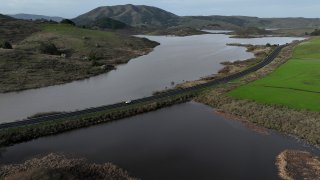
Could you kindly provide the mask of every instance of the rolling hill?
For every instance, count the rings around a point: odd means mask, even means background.
[[[186,17],[182,17],[180,25],[193,27],[196,28],[226,28],[233,29],[250,27],[269,28],[316,28],[320,26],[320,18],[263,18],[243,16],[188,16]]]
[[[26,14],[20,13],[22,14],[7,15],[9,16],[17,19],[30,20],[40,20],[38,19],[52,20],[58,22],[62,21],[65,18],[54,16],[55,17],[48,16],[38,15],[30,14]]]
[[[125,23],[131,26],[139,27],[140,26],[160,26],[165,27],[178,25],[180,17],[174,14],[158,8],[154,7],[141,5],[137,5],[137,6],[129,4],[130,5],[108,6],[99,7],[89,12],[79,16],[72,20],[79,25],[86,25],[100,18],[104,18],[106,17],[114,19]]]

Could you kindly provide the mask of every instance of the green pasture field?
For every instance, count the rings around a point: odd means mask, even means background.
[[[300,44],[295,48],[291,59],[286,63],[266,77],[238,88],[228,93],[228,95],[239,99],[246,99],[269,104],[285,106],[296,109],[304,109],[314,111],[320,111],[320,38],[315,38]]]

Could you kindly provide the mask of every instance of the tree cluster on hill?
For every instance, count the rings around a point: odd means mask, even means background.
[[[6,41],[2,41],[2,43],[0,40],[0,48],[7,49],[12,49],[12,46],[10,42]]]
[[[314,36],[319,36],[320,34],[320,29],[316,29],[309,35]]]
[[[68,19],[64,19],[59,23],[64,24],[69,24],[73,26],[77,25],[72,21]]]
[[[99,18],[91,23],[90,26],[92,27],[96,27],[94,26],[104,29],[122,29],[128,26],[126,24],[116,20],[106,17],[101,17],[103,18]]]
[[[40,53],[44,54],[53,55],[60,55],[60,53],[58,49],[55,44],[48,42],[41,42],[40,45],[39,49]]]

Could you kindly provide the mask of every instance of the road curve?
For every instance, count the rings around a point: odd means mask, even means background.
[[[26,119],[24,120],[7,123],[0,124],[0,130],[28,125],[31,125],[45,122],[58,120],[62,118],[73,117],[90,113],[99,112],[118,108],[136,104],[144,102],[149,102],[168,97],[170,97],[189,92],[197,91],[205,88],[215,86],[220,84],[224,84],[247,75],[260,69],[272,62],[276,58],[280,52],[286,45],[282,45],[277,47],[273,52],[262,61],[256,65],[245,70],[241,72],[233,74],[229,76],[214,80],[207,83],[191,87],[184,89],[179,89],[159,94],[144,98],[133,100],[129,105],[123,102],[115,104],[86,109],[78,111],[71,112],[39,117],[35,118]]]

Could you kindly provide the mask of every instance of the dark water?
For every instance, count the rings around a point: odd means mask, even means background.
[[[285,149],[298,149],[311,150],[293,139],[274,133],[267,135],[258,134],[244,127],[241,123],[226,119],[214,113],[211,108],[197,103],[187,103],[168,108],[103,125],[78,130],[21,144],[2,150],[0,162],[5,163],[19,162],[39,154],[45,154],[53,152],[60,152],[86,158],[91,162],[103,163],[112,162],[127,170],[134,176],[144,179],[160,180],[167,179],[192,179],[196,180],[209,179],[228,179],[263,180],[278,179],[275,163],[276,156]],[[319,154],[319,150],[314,152]]]
[[[118,69],[105,74],[84,80],[56,86],[52,86],[38,89],[24,91],[17,93],[12,93],[0,94],[0,123],[13,121],[22,119],[40,112],[63,111],[71,111],[110,104],[151,95],[153,92],[164,89],[171,86],[171,82],[180,83],[184,80],[195,80],[215,73],[222,68],[220,63],[224,61],[244,60],[253,57],[253,53],[248,53],[244,47],[227,46],[226,43],[264,44],[268,43],[275,44],[282,44],[301,39],[297,38],[284,37],[274,38],[234,39],[228,36],[219,34],[182,37],[148,36],[143,36],[161,43],[152,53],[132,60],[127,64],[118,67]]]

